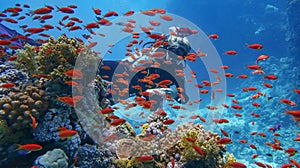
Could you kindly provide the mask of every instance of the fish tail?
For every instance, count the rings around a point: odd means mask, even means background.
[[[16,148],[14,151],[18,151],[22,149],[22,145],[18,144],[15,144]]]
[[[57,9],[57,13],[60,9],[57,5],[55,5]]]

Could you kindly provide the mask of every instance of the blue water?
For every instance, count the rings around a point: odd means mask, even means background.
[[[103,14],[111,10],[118,12],[121,15],[129,10],[140,11],[156,8],[161,8],[166,9],[168,13],[174,14],[184,18],[195,24],[207,35],[215,33],[219,35],[219,39],[209,39],[218,52],[223,65],[228,65],[229,69],[225,72],[231,72],[236,76],[232,78],[226,78],[226,92],[235,94],[237,99],[243,107],[242,111],[231,109],[225,110],[222,114],[222,118],[227,118],[231,122],[220,126],[230,134],[233,144],[227,146],[227,150],[235,155],[238,161],[245,163],[250,167],[258,167],[253,163],[256,161],[267,163],[275,167],[288,162],[287,154],[282,151],[276,151],[265,145],[265,141],[274,142],[272,134],[268,129],[278,123],[282,124],[281,130],[277,132],[282,135],[275,138],[281,141],[283,149],[293,147],[300,150],[299,142],[293,141],[299,131],[298,123],[293,121],[291,116],[284,114],[286,108],[297,109],[297,107],[290,107],[280,102],[280,99],[287,98],[299,104],[300,100],[299,95],[293,91],[296,88],[300,89],[299,76],[299,61],[296,60],[298,56],[291,55],[288,49],[289,45],[285,38],[288,33],[287,27],[286,13],[287,1],[272,1],[232,0],[220,1],[216,0],[206,1],[191,1],[181,0],[171,1],[167,0],[137,1],[131,0],[109,1],[63,1],[59,0],[47,1],[17,1],[21,4],[28,3],[32,9],[36,9],[47,4],[60,7],[74,4],[78,6],[75,12],[72,16],[80,18],[83,22],[81,25],[96,21],[92,9],[94,7],[100,8]],[[256,58],[262,54],[270,56],[268,60],[259,62],[263,67],[266,74],[275,74],[280,78],[275,81],[265,81],[261,75],[252,75],[250,70],[245,67],[255,63]],[[197,80],[200,84],[202,80],[208,80],[208,69],[199,58],[196,63],[188,63],[192,70],[199,74]],[[34,21],[30,18],[26,18],[17,25],[15,24],[0,22],[8,27],[22,33],[24,31],[18,26],[25,25],[32,27],[38,27],[41,25],[38,21]],[[250,86],[256,87],[261,92],[273,97],[270,101],[266,102],[266,98],[262,98],[253,101],[248,97],[256,92],[244,92],[241,89]],[[64,30],[60,31],[54,29],[47,32],[56,38],[65,32],[68,36],[79,37],[83,39],[81,34],[88,34],[88,31],[82,30],[71,32]],[[202,101],[199,106],[199,114],[207,115],[209,112],[206,107],[211,101],[209,93],[208,95],[201,95]],[[62,18],[65,14],[58,12],[52,12],[54,18],[46,21],[47,24],[58,25],[58,20]],[[261,50],[254,50],[247,48],[247,44],[253,43],[260,43],[265,47]],[[17,3],[13,1],[5,1],[1,3],[0,11],[13,6]],[[122,51],[113,48],[113,54],[106,58],[118,60]],[[267,137],[253,136],[249,134],[254,131],[267,133]],[[273,84],[273,89],[267,89],[261,85],[264,81]],[[229,50],[236,50],[239,54],[232,56],[224,53]],[[235,78],[240,74],[246,74],[250,77],[246,79]],[[259,148],[256,151],[248,146],[251,142]],[[251,116],[251,112],[259,113],[261,117],[257,118]],[[257,108],[251,105],[252,102],[260,103],[261,107]],[[249,144],[243,144],[238,141],[241,139],[247,139]],[[260,156],[254,160],[250,157],[257,152]],[[244,117],[238,118],[233,115],[235,113],[241,113]],[[225,103],[228,105],[232,104],[231,99],[227,98]],[[293,158],[299,162],[300,155],[296,154]],[[39,37],[34,35],[30,37],[34,39]],[[218,126],[214,131],[220,132]],[[24,12],[30,12],[27,8]],[[265,154],[272,154],[272,157]],[[121,41],[118,45],[123,45]],[[254,121],[254,126],[250,123]]]

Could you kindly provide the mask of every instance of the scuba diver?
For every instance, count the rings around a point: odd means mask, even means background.
[[[156,102],[151,109],[151,111],[155,111],[163,106],[164,97],[168,97],[173,99],[180,103],[184,104],[188,102],[189,98],[184,91],[180,92],[179,87],[185,89],[185,76],[178,76],[176,73],[177,70],[183,71],[186,65],[186,62],[184,58],[191,51],[191,47],[186,37],[193,34],[190,29],[186,28],[173,27],[169,28],[170,33],[165,35],[159,35],[164,38],[157,39],[153,42],[148,42],[143,45],[143,48],[150,44],[151,45],[147,49],[151,51],[135,53],[133,58],[128,56],[120,61],[107,61],[103,60],[103,66],[109,66],[113,71],[100,70],[101,77],[105,75],[110,76],[110,81],[112,80],[112,76],[116,73],[120,72],[127,72],[132,78],[128,86],[124,86],[124,88],[117,88],[120,90],[128,88],[129,97],[138,96],[142,96],[149,100],[150,95],[152,100],[156,100]],[[156,75],[159,77],[150,79],[153,83],[157,83],[168,80],[172,81],[168,87],[152,84],[141,82],[146,78],[150,78],[151,75]],[[143,66],[145,62],[150,62],[152,65],[138,71],[136,73],[131,70]],[[163,58],[159,58],[151,57],[151,54],[160,52],[165,54]],[[111,101],[111,105],[115,104],[119,100],[115,100],[111,97],[109,97]],[[153,66],[153,63],[158,63],[160,66],[157,67]],[[134,88],[134,86],[140,86],[141,89]],[[146,92],[151,94],[149,95],[142,95]],[[165,64],[166,60],[170,64]],[[164,45],[157,45],[158,43]],[[114,85],[116,83],[113,81]]]

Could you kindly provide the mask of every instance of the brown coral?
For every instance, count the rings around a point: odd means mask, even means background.
[[[0,119],[5,120],[11,131],[17,131],[25,129],[30,128],[30,123],[32,122],[31,117],[27,114],[30,114],[38,119],[44,114],[47,109],[48,105],[47,97],[43,89],[32,85],[23,87],[21,86],[12,90],[6,95],[0,98]]]

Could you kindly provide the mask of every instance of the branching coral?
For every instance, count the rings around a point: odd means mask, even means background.
[[[60,36],[56,41],[52,36],[49,41],[49,42],[39,47],[27,45],[25,45],[25,50],[18,50],[17,54],[18,56],[16,63],[17,67],[24,69],[27,73],[31,74],[50,74],[55,75],[54,70],[56,69],[60,70],[61,69],[67,70],[72,69],[75,64],[78,55],[77,50],[83,47],[81,44],[77,43],[75,39],[71,38],[69,39],[65,36]],[[57,76],[52,76],[55,77]]]
[[[31,75],[36,74],[51,75],[52,79],[56,79],[59,78],[65,81],[69,78],[63,73],[68,70],[73,69],[78,58],[81,58],[79,67],[84,68],[88,67],[95,69],[98,65],[101,58],[97,56],[97,53],[86,48],[84,49],[83,43],[78,43],[73,37],[69,38],[65,36],[61,36],[56,40],[51,36],[49,42],[39,47],[27,45],[25,45],[25,50],[18,50],[17,54],[18,58],[17,57],[16,63],[17,67],[24,69],[27,73]]]

